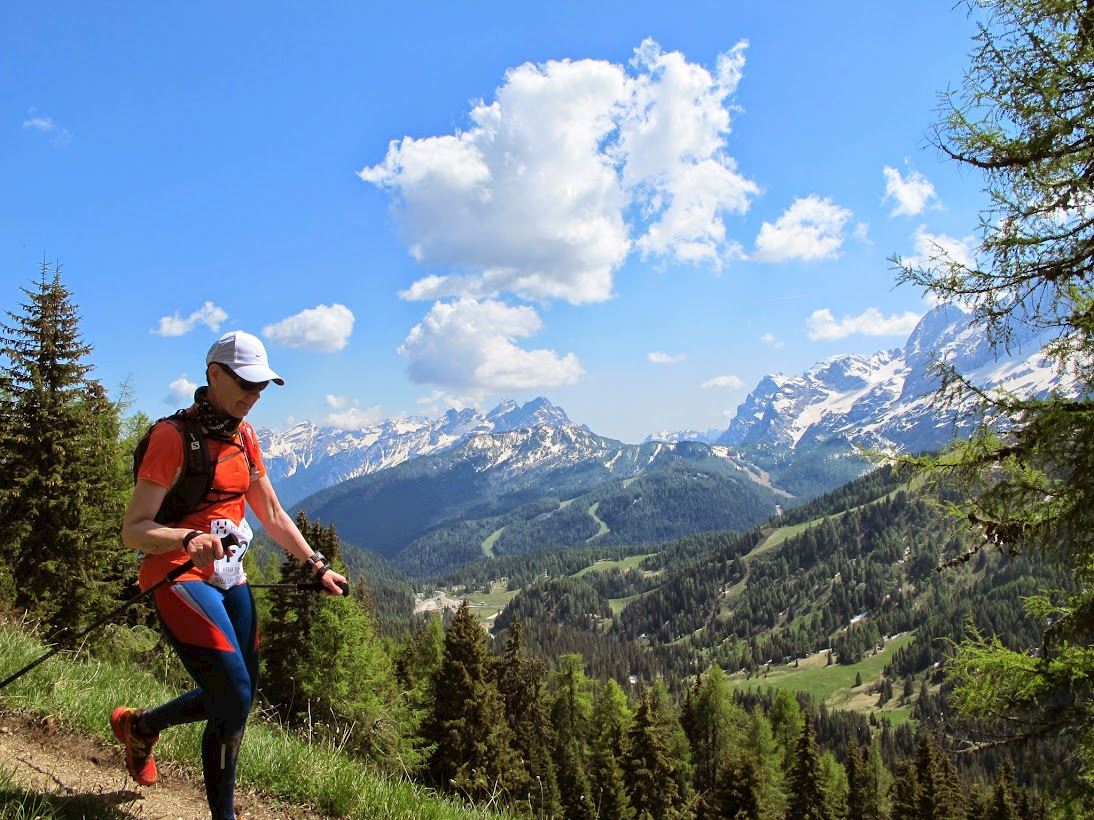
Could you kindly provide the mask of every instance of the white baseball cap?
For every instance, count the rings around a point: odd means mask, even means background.
[[[246,332],[237,330],[229,332],[220,337],[209,349],[206,359],[207,366],[216,362],[226,366],[242,379],[253,382],[272,381],[279,385],[284,385],[284,380],[270,368],[265,347],[257,337]]]

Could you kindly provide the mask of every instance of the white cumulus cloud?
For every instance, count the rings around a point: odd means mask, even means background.
[[[519,346],[515,341],[535,335],[542,328],[542,321],[534,309],[527,306],[512,307],[494,300],[481,301],[465,297],[450,303],[436,302],[423,320],[413,328],[397,351],[407,359],[407,373],[414,383],[433,383],[444,389],[474,393],[518,390],[574,383],[585,372],[575,354],[560,355],[547,349],[528,350]]]
[[[654,351],[647,354],[648,361],[654,364],[675,364],[684,361],[686,357],[685,354],[670,354],[658,351]]]
[[[210,301],[205,301],[200,308],[184,318],[177,312],[172,316],[161,317],[156,328],[150,332],[165,337],[175,337],[185,335],[201,324],[214,331],[218,331],[228,315],[224,310]]]
[[[168,393],[164,400],[165,403],[174,407],[188,406],[192,402],[194,393],[198,385],[190,380],[185,376],[181,376],[168,384]]]
[[[923,316],[911,311],[886,317],[878,308],[870,307],[858,316],[846,316],[838,321],[830,309],[824,308],[814,311],[807,321],[807,335],[812,340],[834,340],[857,334],[869,336],[900,336],[909,334]]]
[[[383,419],[382,407],[378,406],[363,408],[359,407],[355,401],[351,405],[325,416],[324,424],[345,430],[358,430],[372,426]]]
[[[784,346],[784,342],[780,340],[771,332],[765,332],[760,338],[763,343],[776,349],[780,349]]]
[[[724,214],[745,212],[757,187],[738,172],[735,160],[726,153],[732,97],[745,64],[743,42],[719,58],[714,73],[646,39],[628,66],[592,59],[527,63],[508,70],[492,101],[480,101],[470,110],[468,127],[450,134],[392,140],[382,161],[359,171],[359,178],[388,192],[410,252],[417,261],[449,272],[421,277],[400,294],[406,299],[487,298],[505,292],[532,299],[592,303],[612,297],[614,273],[637,246],[644,256],[717,265],[740,252],[736,243],[727,237]]]
[[[347,404],[347,397],[331,394],[326,394],[324,400],[327,406],[335,409],[344,408]]]
[[[812,195],[795,200],[775,223],[764,222],[755,240],[756,249],[752,256],[756,261],[779,262],[792,259],[811,260],[833,258],[838,256],[844,240],[844,230],[847,223],[852,217],[852,212],[836,204],[829,199]]]
[[[892,201],[894,205],[891,216],[907,215],[911,216],[920,214],[930,201],[937,198],[933,184],[921,172],[913,171],[906,177],[901,174],[900,170],[886,165],[882,170],[886,180],[885,193],[882,202]]]
[[[336,303],[331,305],[321,305],[308,309],[263,328],[262,334],[273,341],[285,346],[323,352],[333,352],[341,350],[345,347],[352,332],[355,320],[354,314],[346,306]]]
[[[735,375],[723,375],[711,379],[701,384],[701,389],[736,389],[741,387],[745,384],[742,379]]]

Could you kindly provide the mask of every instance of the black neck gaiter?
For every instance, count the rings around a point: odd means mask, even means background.
[[[209,402],[207,396],[208,386],[201,386],[194,393],[194,412],[200,423],[209,433],[220,436],[231,436],[235,434],[242,420],[217,409]]]

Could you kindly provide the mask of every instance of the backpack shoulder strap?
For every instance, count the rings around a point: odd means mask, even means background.
[[[183,463],[178,477],[165,496],[155,520],[163,524],[174,523],[191,513],[202,508],[204,500],[212,486],[215,468],[212,462],[206,438],[197,419],[183,409],[157,421],[167,423],[177,431],[182,439]],[[134,458],[135,463],[134,476],[139,466],[139,458],[143,456],[150,430],[140,444]]]

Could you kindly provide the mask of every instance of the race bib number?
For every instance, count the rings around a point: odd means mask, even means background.
[[[225,546],[226,557],[215,561],[213,574],[208,583],[226,590],[247,580],[243,570],[242,559],[253,537],[253,533],[245,518],[238,525],[227,519],[216,519],[210,523],[210,533],[220,538],[233,534],[238,541],[237,545]]]

